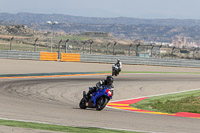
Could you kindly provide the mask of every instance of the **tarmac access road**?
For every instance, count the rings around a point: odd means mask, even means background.
[[[82,96],[82,90],[88,90],[88,86],[94,86],[95,83],[102,79],[105,79],[106,75],[95,75],[91,76],[78,76],[54,78],[30,78],[8,79],[0,79],[0,117],[5,118],[31,121],[46,122],[55,124],[59,124],[71,126],[82,126],[111,128],[131,130],[150,132],[179,133],[199,133],[200,129],[200,120],[198,119],[168,116],[131,112],[118,110],[107,108],[101,111],[97,111],[93,109],[89,109],[83,110],[78,107],[79,102]],[[139,73],[137,74],[121,74],[115,78],[114,84],[115,88],[114,95],[112,101],[162,94],[190,90],[200,88],[200,74],[145,74]],[[0,73],[7,74],[24,73],[59,72],[64,72],[99,71],[109,71],[112,64],[73,63],[33,61],[23,60],[12,60],[0,59],[1,66]],[[198,68],[159,67],[145,66],[139,66],[123,65],[123,71],[165,71],[200,72]],[[30,130],[10,127],[0,126],[0,132],[6,133],[10,133],[11,129],[17,133],[30,133],[34,132],[39,133],[44,132],[48,132],[50,131]],[[17,64],[17,68],[16,66],[10,64]]]

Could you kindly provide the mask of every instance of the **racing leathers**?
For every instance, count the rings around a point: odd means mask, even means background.
[[[99,89],[104,89],[106,85],[108,89],[112,89],[112,91],[114,87],[113,84],[113,77],[111,76],[107,76],[106,80],[100,80],[100,81],[96,83],[96,87],[94,87],[90,88],[87,94],[87,98],[89,101],[90,95],[94,92],[95,92]]]
[[[121,71],[122,65],[121,61],[116,61],[118,62],[113,65],[116,66],[117,66],[119,73]]]

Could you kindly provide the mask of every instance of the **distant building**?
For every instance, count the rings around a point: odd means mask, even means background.
[[[173,46],[174,46],[178,48],[182,48],[187,46],[187,37],[177,36],[178,37],[173,38],[172,42]]]

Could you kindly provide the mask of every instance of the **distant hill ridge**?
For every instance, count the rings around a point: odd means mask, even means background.
[[[67,33],[80,34],[86,32],[103,32],[111,34],[116,37],[123,39],[140,40],[144,40],[150,42],[150,41],[167,42],[172,42],[173,39],[177,37],[187,37],[188,42],[196,42],[200,44],[200,19],[149,19],[129,18],[125,17],[111,18],[85,17],[65,15],[61,14],[45,14],[23,13],[14,14],[4,13],[0,13],[0,25],[26,25],[31,28],[35,30],[45,30],[51,31],[51,26],[46,23],[48,21],[57,21],[60,23],[54,26],[54,30],[59,31],[63,31]]]
[[[189,26],[200,25],[200,20],[198,19],[146,19],[132,18],[126,17],[108,18],[88,17],[74,16],[59,14],[44,14],[24,13],[19,13],[15,14],[5,13],[0,13],[0,24],[45,24],[47,20],[48,22],[49,20],[53,21],[55,20],[60,22],[61,23],[72,23],[91,24],[123,24],[127,25],[146,24],[170,26]]]

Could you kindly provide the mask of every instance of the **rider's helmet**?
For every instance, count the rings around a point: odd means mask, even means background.
[[[112,84],[114,80],[112,76],[107,76],[106,79],[108,85],[112,85]]]
[[[120,61],[120,59],[117,59],[118,64]]]

